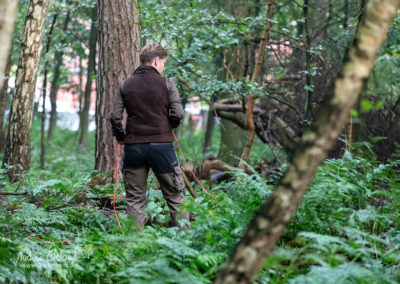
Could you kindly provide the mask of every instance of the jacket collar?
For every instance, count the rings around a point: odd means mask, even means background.
[[[143,65],[139,66],[135,71],[134,74],[139,74],[152,73],[156,73],[160,75],[161,75],[157,70],[157,69],[152,66],[148,65]]]

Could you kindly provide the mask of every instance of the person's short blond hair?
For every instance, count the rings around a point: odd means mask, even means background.
[[[140,58],[141,64],[149,64],[152,62],[154,58],[159,57],[160,59],[164,59],[168,57],[168,53],[166,49],[163,48],[160,44],[156,43],[147,43],[142,49],[140,53]]]

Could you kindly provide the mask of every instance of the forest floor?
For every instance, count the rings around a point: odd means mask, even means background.
[[[90,187],[86,185],[97,173],[93,171],[93,148],[89,149],[86,155],[79,154],[76,146],[78,138],[76,133],[57,129],[53,140],[47,147],[47,170],[39,170],[39,134],[33,134],[32,170],[22,176],[22,182],[9,184],[4,168],[0,172],[0,182],[1,192],[18,192],[27,194],[14,196],[1,196],[0,217],[0,282],[51,283],[210,283],[218,269],[228,257],[250,220],[265,198],[271,191],[287,165],[281,165],[275,175],[264,179],[254,170],[251,175],[234,170],[232,179],[212,185],[212,192],[222,205],[218,204],[195,185],[198,196],[195,200],[187,193],[187,201],[181,208],[191,212],[191,230],[186,231],[155,225],[138,229],[124,212],[124,200],[119,201],[119,216],[125,235],[121,234],[112,210],[101,206],[100,199],[113,194],[113,184]],[[400,152],[385,164],[377,161],[371,149],[371,142],[353,144],[354,153],[346,152],[342,158],[327,160],[319,169],[303,201],[276,248],[267,259],[257,279],[256,283],[400,283]],[[156,180],[149,176],[150,189],[148,195],[147,215],[161,223],[168,222],[168,210],[159,190],[152,190],[156,185]],[[201,142],[203,133],[194,134],[183,131],[180,139],[183,151],[192,164],[201,161]],[[268,148],[259,142],[253,150],[250,164],[254,164],[262,158],[271,159]],[[216,154],[215,145],[219,140],[217,131],[212,150]],[[92,133],[90,137],[92,146],[94,138]],[[118,187],[123,189],[123,184],[119,182]]]

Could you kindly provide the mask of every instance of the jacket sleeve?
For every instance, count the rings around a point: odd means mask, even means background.
[[[123,141],[125,136],[125,134],[124,129],[122,124],[124,108],[124,105],[121,93],[121,89],[122,89],[123,84],[122,82],[118,89],[117,93],[114,98],[113,105],[112,109],[110,113],[110,123],[111,121],[113,135],[115,136],[117,141]]]
[[[177,89],[173,81],[172,80],[167,78],[168,97],[168,108],[169,120],[173,129],[179,126],[182,121],[184,116],[184,112],[179,94]]]

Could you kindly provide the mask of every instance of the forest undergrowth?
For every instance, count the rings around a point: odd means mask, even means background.
[[[48,147],[46,171],[37,170],[39,153],[33,148],[33,170],[23,175],[22,182],[9,184],[4,168],[0,173],[1,192],[19,192],[28,194],[15,196],[1,196],[0,217],[0,283],[7,283],[116,283],[210,283],[221,265],[226,260],[254,214],[266,196],[271,193],[285,165],[267,179],[262,179],[256,171],[249,175],[238,171],[232,173],[233,179],[212,186],[212,192],[222,205],[218,204],[196,186],[198,198],[194,199],[187,193],[187,201],[182,208],[191,212],[191,230],[186,232],[160,225],[147,226],[139,230],[123,211],[119,210],[119,217],[126,236],[121,234],[111,209],[99,208],[101,198],[113,194],[113,185],[96,186],[91,188],[86,185],[96,173],[92,171],[93,148],[85,155],[79,154],[75,148],[77,137],[76,133],[58,130]],[[256,283],[400,283],[400,150],[386,163],[378,162],[372,150],[372,142],[354,143],[352,153],[346,151],[342,158],[326,160],[317,173],[297,212],[277,246],[267,259]],[[161,223],[168,221],[168,210],[160,191],[151,189],[157,185],[153,178],[149,176],[150,188],[148,198],[147,214]],[[195,135],[181,137],[183,150],[189,146],[201,148],[199,135],[196,146],[187,140]],[[33,136],[33,144],[38,146],[38,137]],[[118,209],[124,208],[124,202],[119,200]],[[42,241],[28,236],[47,240],[55,242]],[[121,182],[117,187],[124,189]]]

